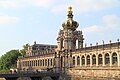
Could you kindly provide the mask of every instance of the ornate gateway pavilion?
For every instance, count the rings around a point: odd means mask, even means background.
[[[117,42],[113,43],[110,40],[109,44],[105,44],[103,40],[103,43],[100,45],[99,46],[97,42],[95,46],[92,46],[92,43],[88,48],[86,45],[83,47],[84,38],[83,37],[82,31],[78,31],[77,29],[79,25],[78,22],[73,20],[72,7],[69,7],[68,10],[68,17],[66,21],[62,24],[63,29],[58,32],[57,43],[57,45],[51,45],[41,44],[37,44],[35,41],[34,44],[30,46],[26,52],[26,56],[17,59],[17,66],[18,70],[25,71],[36,71],[49,70],[61,72],[66,72],[71,75],[87,76],[91,76],[108,77],[108,76],[115,77],[119,77],[120,71],[119,72],[120,68],[120,43],[118,38]]]

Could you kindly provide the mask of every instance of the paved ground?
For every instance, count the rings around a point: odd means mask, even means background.
[[[4,78],[0,78],[0,80],[6,80]]]

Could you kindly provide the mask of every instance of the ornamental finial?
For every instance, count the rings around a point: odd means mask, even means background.
[[[72,13],[72,6],[69,6],[68,9],[68,13]]]
[[[72,8],[72,6],[69,6],[68,9],[68,16],[67,14],[68,18],[68,19],[72,19],[73,18],[73,14],[71,13],[73,13]]]

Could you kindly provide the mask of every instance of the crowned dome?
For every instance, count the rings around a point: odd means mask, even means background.
[[[79,25],[78,22],[73,20],[73,13],[72,15],[73,11],[72,13],[72,7],[70,5],[68,8],[68,15],[66,16],[68,16],[67,20],[63,22],[62,26],[65,30],[66,29],[76,30]]]

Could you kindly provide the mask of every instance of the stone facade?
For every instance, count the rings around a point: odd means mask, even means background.
[[[77,30],[78,26],[79,26],[78,22],[73,20],[72,7],[69,7],[68,10],[68,17],[66,21],[62,24],[63,29],[61,29],[58,33],[57,41],[57,45],[52,45],[38,44],[34,43],[34,45],[30,46],[26,52],[26,56],[24,57],[18,58],[17,63],[17,68],[22,71],[36,71],[49,70],[61,72],[66,73],[69,75],[74,76],[74,75],[79,76],[84,76],[103,77],[119,77],[120,73],[119,71],[120,69],[120,43],[118,38],[117,42],[113,43],[111,41],[107,44],[106,44],[103,42],[100,46],[97,42],[95,46],[92,46],[92,43],[88,48],[85,43],[85,46],[83,46],[84,39],[83,36],[82,31]]]

